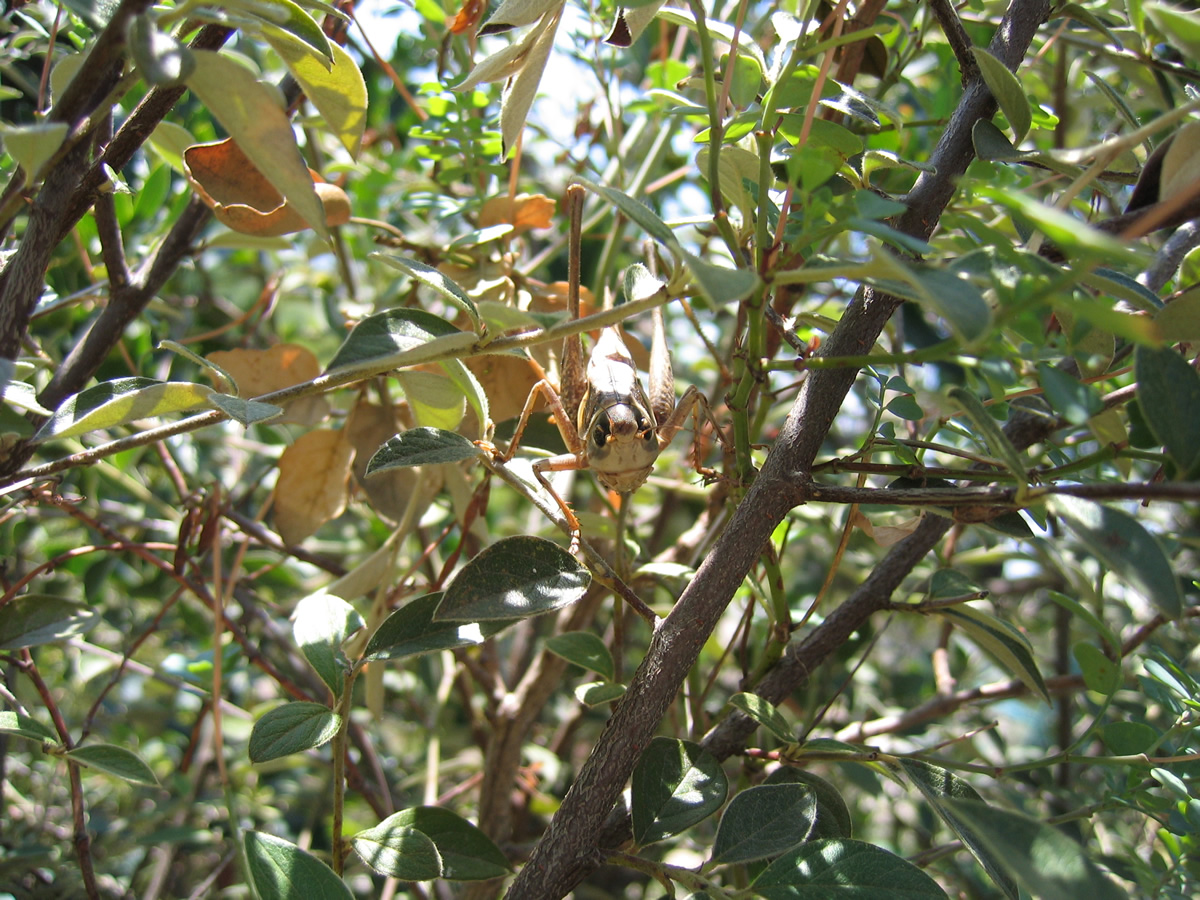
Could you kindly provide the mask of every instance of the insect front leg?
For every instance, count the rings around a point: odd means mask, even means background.
[[[689,386],[664,422],[658,427],[658,440],[660,452],[670,444],[690,416],[693,420],[695,435],[692,446],[692,467],[704,478],[706,483],[719,477],[715,471],[704,466],[699,447],[702,424],[702,418],[712,424],[714,434],[721,445],[724,453],[729,454],[731,450],[706,398],[702,392],[694,386]]]

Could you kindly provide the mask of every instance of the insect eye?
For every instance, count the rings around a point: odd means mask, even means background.
[[[592,434],[592,438],[597,447],[603,448],[609,439],[610,429],[607,418],[602,418],[597,423]]]

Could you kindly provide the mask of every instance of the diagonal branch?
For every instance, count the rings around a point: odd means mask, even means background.
[[[602,825],[716,623],[780,520],[805,496],[803,488],[820,447],[858,372],[852,369],[813,370],[805,384],[766,463],[722,535],[673,610],[654,635],[647,654],[551,824],[506,895],[515,900],[555,900],[564,896],[603,861],[599,841]],[[911,206],[898,224],[910,234],[928,237],[955,189],[956,181],[972,159],[971,129],[978,118],[992,116],[996,103],[979,79],[969,84],[933,155],[936,175],[922,175],[910,196]],[[850,355],[874,344],[901,299],[866,287],[859,291],[823,349],[826,355]],[[990,52],[1015,69],[1049,11],[1049,0],[1013,0],[992,43]],[[915,566],[915,559],[889,554],[896,566],[880,565],[867,582],[879,585],[876,603],[886,602],[885,590]],[[848,626],[855,617],[842,612]]]

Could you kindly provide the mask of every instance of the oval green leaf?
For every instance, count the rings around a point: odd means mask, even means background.
[[[574,695],[579,702],[590,708],[601,706],[619,700],[626,692],[625,684],[609,681],[583,683],[575,688]]]
[[[434,620],[476,622],[527,618],[570,605],[582,597],[590,581],[590,575],[573,557],[554,542],[531,536],[514,536],[497,542],[470,561],[451,583],[434,615]]]
[[[1170,348],[1154,349],[1140,345],[1135,352],[1135,369],[1137,377],[1137,395],[1143,415],[1150,428],[1177,466],[1179,476],[1186,478],[1197,476],[1200,466],[1200,374],[1178,353]]]
[[[922,761],[900,758],[900,765],[937,814],[959,838],[981,865],[1004,895],[1012,900],[1017,900],[1019,893],[1017,885],[1007,874],[1001,862],[993,857],[987,845],[978,838],[967,823],[958,819],[944,801],[948,798],[983,802],[982,798],[967,782],[948,770]]]
[[[582,668],[596,672],[609,681],[614,677],[615,669],[612,655],[604,641],[598,636],[590,632],[575,631],[561,634],[548,638],[545,642],[545,649]]]
[[[481,451],[473,442],[455,432],[429,427],[420,427],[404,431],[385,442],[367,463],[366,475],[387,469],[446,463],[455,463],[478,455]]]
[[[796,739],[795,731],[791,725],[775,706],[756,694],[743,692],[735,695],[729,701],[731,705],[740,710],[769,731],[780,740],[786,743],[793,743]]]
[[[913,864],[879,847],[863,842],[843,839],[813,841],[786,853],[766,867],[753,883],[755,895],[770,900],[797,900],[801,898],[837,898],[847,900],[878,900],[883,897],[910,900],[929,898],[945,900],[947,896],[934,880]]]
[[[361,858],[373,869],[382,874],[408,881],[427,881],[440,877],[442,873],[442,861],[434,842],[418,829],[392,822],[394,815],[374,827],[355,834],[351,839],[352,846]]]
[[[341,725],[341,718],[324,705],[305,701],[293,701],[271,710],[261,717],[253,726],[249,744],[249,756],[252,762],[259,763],[322,746],[334,737]]]
[[[972,51],[979,66],[982,77],[1008,120],[1014,135],[1014,143],[1019,144],[1027,135],[1032,123],[1032,113],[1029,102],[1016,75],[997,58],[981,48],[973,47]]]
[[[815,793],[817,804],[817,817],[810,835],[812,839],[823,838],[851,838],[853,833],[852,819],[847,804],[839,791],[828,781],[810,772],[799,769],[793,766],[783,766],[771,773],[764,782],[765,785],[784,784],[803,784]]]
[[[381,253],[374,253],[372,258],[404,273],[414,280],[431,289],[449,303],[467,313],[476,329],[480,326],[480,311],[464,289],[437,269],[413,259]]]
[[[1043,679],[1037,667],[1030,644],[1023,634],[1014,626],[991,615],[965,605],[942,609],[937,613],[950,621],[999,664],[1049,705],[1050,699]]]
[[[99,622],[100,616],[96,611],[87,606],[50,595],[28,594],[16,598],[0,608],[0,650],[16,650],[61,641],[69,637],[87,632]]]
[[[261,422],[269,421],[282,415],[284,411],[282,407],[256,400],[248,400],[230,395],[213,392],[207,398],[208,405],[223,412],[232,419],[245,427]]]
[[[681,832],[716,812],[724,804],[729,785],[721,765],[713,755],[696,743],[656,736],[639,759],[632,776],[631,809],[633,836],[637,844],[643,846]]]
[[[205,407],[213,390],[206,386],[184,382],[163,382],[141,377],[129,377],[102,383],[67,399],[38,431],[32,440],[39,442],[54,438],[70,437],[101,429],[115,427],[139,419]]]
[[[351,56],[340,46],[330,43],[329,48],[332,52],[332,66],[325,65],[321,58],[310,52],[300,42],[268,32],[264,36],[279,55],[327,124],[353,158],[358,158],[366,125],[367,103],[367,89],[361,72]]]
[[[85,767],[134,783],[154,786],[158,785],[158,780],[148,765],[133,752],[125,748],[110,744],[91,744],[77,747],[67,752],[65,756]]]
[[[485,880],[504,876],[512,872],[508,860],[496,844],[472,823],[451,811],[440,807],[422,806],[400,811],[390,816],[374,828],[355,836],[354,841],[360,836],[382,829],[409,828],[417,830],[431,840],[441,859],[441,877],[449,880],[460,881]]]
[[[1150,533],[1132,516],[1113,508],[1067,496],[1056,496],[1050,505],[1097,560],[1130,588],[1170,618],[1178,618],[1183,608],[1182,588],[1165,553]]]
[[[961,799],[945,799],[944,804],[957,820],[965,824],[986,848],[989,854],[1017,884],[1035,897],[1084,898],[1091,900],[1122,900],[1128,895],[1106,877],[1087,856],[1083,847],[1063,832],[1020,814],[998,809],[977,801]]]
[[[353,900],[353,895],[343,881],[324,862],[282,838],[259,832],[249,831],[244,833],[243,842],[251,883],[260,900]]]
[[[293,615],[293,633],[297,643],[305,657],[332,691],[335,697],[340,697],[345,684],[345,676],[349,669],[349,664],[341,649],[346,639],[365,626],[364,620],[351,605],[339,597],[321,591],[303,598],[297,605]]]
[[[1153,747],[1160,737],[1159,732],[1149,725],[1139,722],[1118,721],[1106,724],[1102,729],[1102,738],[1107,748],[1114,754],[1124,756],[1143,753]]]
[[[1119,664],[1110,659],[1097,647],[1084,641],[1079,641],[1072,647],[1073,654],[1080,667],[1087,688],[1110,697],[1121,685],[1121,672]]]
[[[617,189],[597,184],[582,178],[577,181],[587,189],[616,206],[619,211],[636,224],[648,235],[666,247],[677,259],[683,257],[684,253],[672,230],[651,210],[644,204]]]
[[[12,711],[5,710],[0,712],[0,733],[19,737],[41,743],[46,742],[57,743],[59,739],[51,729],[35,719]]]
[[[435,592],[414,599],[388,616],[369,640],[363,656],[364,661],[402,658],[445,649],[453,649],[477,644],[511,624],[507,621],[489,622],[483,627],[476,623],[464,623],[449,621],[435,621],[433,615],[444,596],[442,592]]]
[[[442,337],[461,334],[469,340],[474,340],[473,336],[465,334],[446,321],[425,311],[416,309],[394,309],[362,319],[351,331],[328,366],[327,371],[332,372],[340,369],[373,364]]]
[[[754,786],[736,795],[723,813],[714,842],[710,862],[727,864],[748,862],[777,856],[809,839],[817,817],[817,796],[807,785],[796,783]]]

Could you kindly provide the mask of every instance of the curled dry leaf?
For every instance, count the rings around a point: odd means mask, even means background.
[[[207,355],[208,360],[226,370],[236,381],[240,397],[252,398],[311,380],[321,374],[321,366],[315,355],[308,349],[292,344],[280,344],[265,350],[251,349],[237,349],[229,351],[216,351]],[[324,420],[329,415],[329,405],[322,396],[301,397],[284,405],[284,416],[273,420],[277,423],[295,423],[303,425],[312,425]]]
[[[461,7],[450,25],[450,33],[459,34],[472,29],[476,27],[487,7],[485,0],[463,0]]]
[[[237,232],[262,237],[278,236],[305,230],[309,226],[297,211],[261,173],[231,138],[212,143],[194,145],[186,149],[183,156],[185,174],[199,196],[213,211],[218,220]],[[337,186],[326,183],[310,170],[317,195],[325,211],[327,226],[345,224],[350,219],[350,201],[345,192]]]
[[[556,206],[554,201],[541,194],[535,195],[519,195],[511,199],[508,195],[495,196],[484,202],[479,214],[479,227],[484,228],[500,224],[510,224],[514,227],[511,234],[516,235],[532,229],[548,228],[552,226],[552,219]]]
[[[862,530],[881,547],[889,547],[910,535],[918,526],[922,520],[923,514],[892,524],[875,524],[859,510],[855,508],[852,518],[852,524]]]
[[[355,451],[353,470],[355,480],[365,494],[372,509],[383,518],[393,523],[401,520],[417,485],[418,474],[412,468],[393,468],[377,471],[367,478],[366,471],[368,462],[380,447],[404,428],[396,407],[387,407],[370,402],[366,397],[360,397],[349,414],[345,428],[347,439]]]
[[[316,430],[303,435],[281,455],[275,493],[275,524],[282,538],[289,545],[297,544],[315,532],[325,523],[341,514],[346,506],[354,449],[342,430]]]

